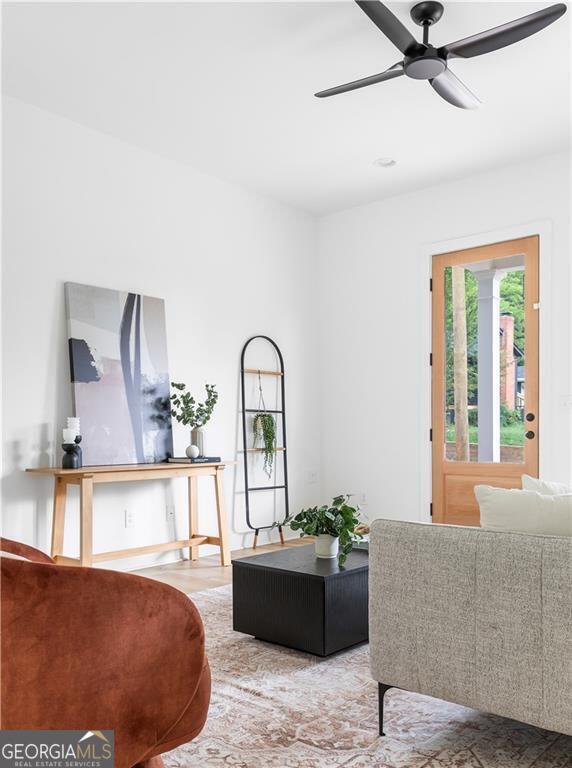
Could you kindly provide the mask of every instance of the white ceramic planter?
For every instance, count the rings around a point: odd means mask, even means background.
[[[332,559],[338,557],[339,545],[339,538],[326,534],[319,534],[315,542],[315,548],[316,558]]]

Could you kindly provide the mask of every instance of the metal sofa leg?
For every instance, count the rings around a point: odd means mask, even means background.
[[[385,736],[384,729],[384,697],[387,691],[392,687],[378,682],[378,690],[379,712],[379,736]]]

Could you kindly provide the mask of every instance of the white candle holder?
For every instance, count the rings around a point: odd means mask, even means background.
[[[67,429],[73,429],[77,435],[81,434],[80,425],[80,421],[79,417],[67,417]]]
[[[72,428],[63,428],[63,440],[64,444],[70,444],[74,443],[77,435],[76,429]]]

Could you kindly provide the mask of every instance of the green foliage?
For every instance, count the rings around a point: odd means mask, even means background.
[[[524,284],[525,272],[522,270],[507,273],[502,280],[500,286],[500,309],[501,313],[510,313],[514,318],[514,342],[524,353],[525,345],[524,306]]]
[[[216,385],[205,384],[205,388],[207,393],[207,397],[204,403],[197,403],[194,397],[188,392],[185,384],[181,383],[171,382],[171,386],[178,391],[171,395],[172,407],[171,414],[181,424],[195,428],[204,426],[210,419],[218,398],[218,394],[216,390]]]
[[[316,536],[320,534],[327,534],[339,538],[339,551],[338,560],[340,567],[344,564],[355,542],[362,538],[361,534],[355,532],[355,528],[359,523],[359,507],[354,507],[348,504],[351,495],[340,495],[333,499],[331,506],[326,505],[319,507],[308,508],[295,515],[286,518],[283,525],[289,525],[293,531],[301,531],[300,535]]]
[[[524,434],[524,422],[520,421],[508,426],[501,426],[500,431],[500,442],[501,446],[517,446],[522,447],[525,441]],[[469,426],[469,444],[478,445],[478,428],[475,426]],[[446,441],[455,443],[455,425],[449,425],[446,430]]]
[[[517,410],[510,410],[503,402],[500,407],[500,426],[505,427],[522,422],[522,418],[520,412]],[[468,409],[468,420],[469,426],[478,427],[478,407]]]
[[[522,419],[520,413],[516,410],[512,410],[508,408],[505,404],[501,404],[500,409],[500,423],[502,427],[506,427],[518,423],[522,423]]]
[[[264,449],[264,470],[269,478],[271,477],[275,452],[276,438],[276,426],[275,421],[272,415],[267,413],[262,412],[254,415],[253,424],[254,446],[255,448],[260,440]]]

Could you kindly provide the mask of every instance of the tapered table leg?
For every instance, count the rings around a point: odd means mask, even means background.
[[[65,525],[65,510],[67,490],[67,484],[63,477],[54,477],[54,490],[53,509],[52,526],[51,549],[51,557],[54,559],[63,554],[64,535]]]
[[[189,539],[198,534],[198,479],[195,475],[188,478],[188,493],[189,515]],[[191,546],[189,549],[189,556],[192,561],[198,560],[198,546]]]
[[[80,481],[80,565],[84,567],[90,567],[92,564],[93,548],[93,476],[83,476]]]

